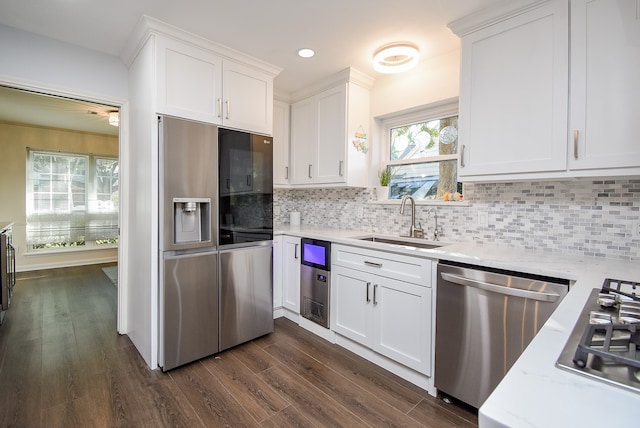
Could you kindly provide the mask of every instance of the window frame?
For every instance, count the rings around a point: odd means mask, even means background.
[[[391,140],[390,142],[391,129],[409,125],[447,118],[453,116],[459,116],[459,105],[458,98],[456,97],[434,103],[411,109],[386,115],[379,118],[382,135],[381,142],[383,147],[380,153],[379,168],[418,164],[432,163],[446,161],[454,161],[458,163],[460,147],[458,143],[456,154],[439,155],[413,159],[399,160],[391,160]],[[434,203],[443,202],[442,199],[419,199],[415,203]],[[400,200],[390,198],[389,202],[400,202]]]
[[[91,234],[91,221],[97,218],[116,215],[116,226],[119,230],[119,207],[115,206],[111,209],[99,209],[97,197],[98,193],[98,160],[116,161],[118,165],[118,182],[119,180],[119,157],[115,155],[100,154],[42,149],[27,147],[27,161],[26,172],[27,177],[25,193],[26,201],[26,215],[27,223],[39,216],[53,216],[60,215],[63,222],[64,216],[73,217],[75,210],[65,210],[37,211],[35,207],[34,176],[34,156],[38,155],[83,158],[85,163],[84,194],[84,210],[76,212],[84,217],[84,242],[80,245],[73,245],[57,246],[46,248],[34,248],[35,243],[29,236],[29,230],[27,225],[27,246],[26,255],[32,254],[55,253],[73,251],[85,251],[99,249],[117,248],[119,243],[98,243],[99,239],[92,239],[87,236]],[[48,194],[56,193],[51,188]],[[71,241],[65,244],[74,244]],[[71,237],[73,232],[69,232]]]

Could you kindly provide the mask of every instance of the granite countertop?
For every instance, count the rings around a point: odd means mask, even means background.
[[[275,227],[274,233],[328,240],[338,243],[385,250],[435,259],[454,261],[568,279],[573,281],[570,291],[556,310],[479,411],[479,423],[481,427],[523,426],[537,427],[611,425],[616,426],[636,426],[640,420],[640,393],[635,393],[557,368],[555,364],[592,289],[601,287],[605,278],[614,278],[640,282],[640,263],[628,261],[570,255],[553,252],[530,251],[498,246],[462,242],[450,243],[436,249],[422,249],[409,246],[388,245],[358,240],[357,236],[371,236],[371,232],[356,230],[283,225]]]

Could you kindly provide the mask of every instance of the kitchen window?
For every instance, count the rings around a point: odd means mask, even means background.
[[[118,218],[119,172],[118,159],[113,157],[74,153],[49,152],[29,149],[27,165],[28,177],[26,190],[27,198],[27,241],[28,251],[54,250],[65,248],[86,249],[117,244],[118,234]]]
[[[457,99],[428,106],[422,109],[385,118],[382,120],[387,150],[383,167],[388,166],[391,172],[388,199],[401,199],[403,195],[410,195],[416,200],[445,200],[454,197],[456,192],[462,194],[462,184],[457,182],[457,148],[458,144],[457,133],[458,118],[457,111]]]

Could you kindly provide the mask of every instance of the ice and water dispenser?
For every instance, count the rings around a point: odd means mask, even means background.
[[[174,216],[174,244],[205,242],[211,241],[211,232],[210,228],[211,220],[211,198],[173,198]]]

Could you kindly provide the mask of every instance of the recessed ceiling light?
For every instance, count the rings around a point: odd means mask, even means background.
[[[397,42],[380,47],[374,54],[374,69],[379,72],[389,74],[402,72],[411,69],[417,64],[419,57],[418,49],[415,45],[405,42]]]
[[[314,56],[315,54],[314,50],[307,48],[303,48],[298,51],[298,55],[303,58],[310,58]]]

